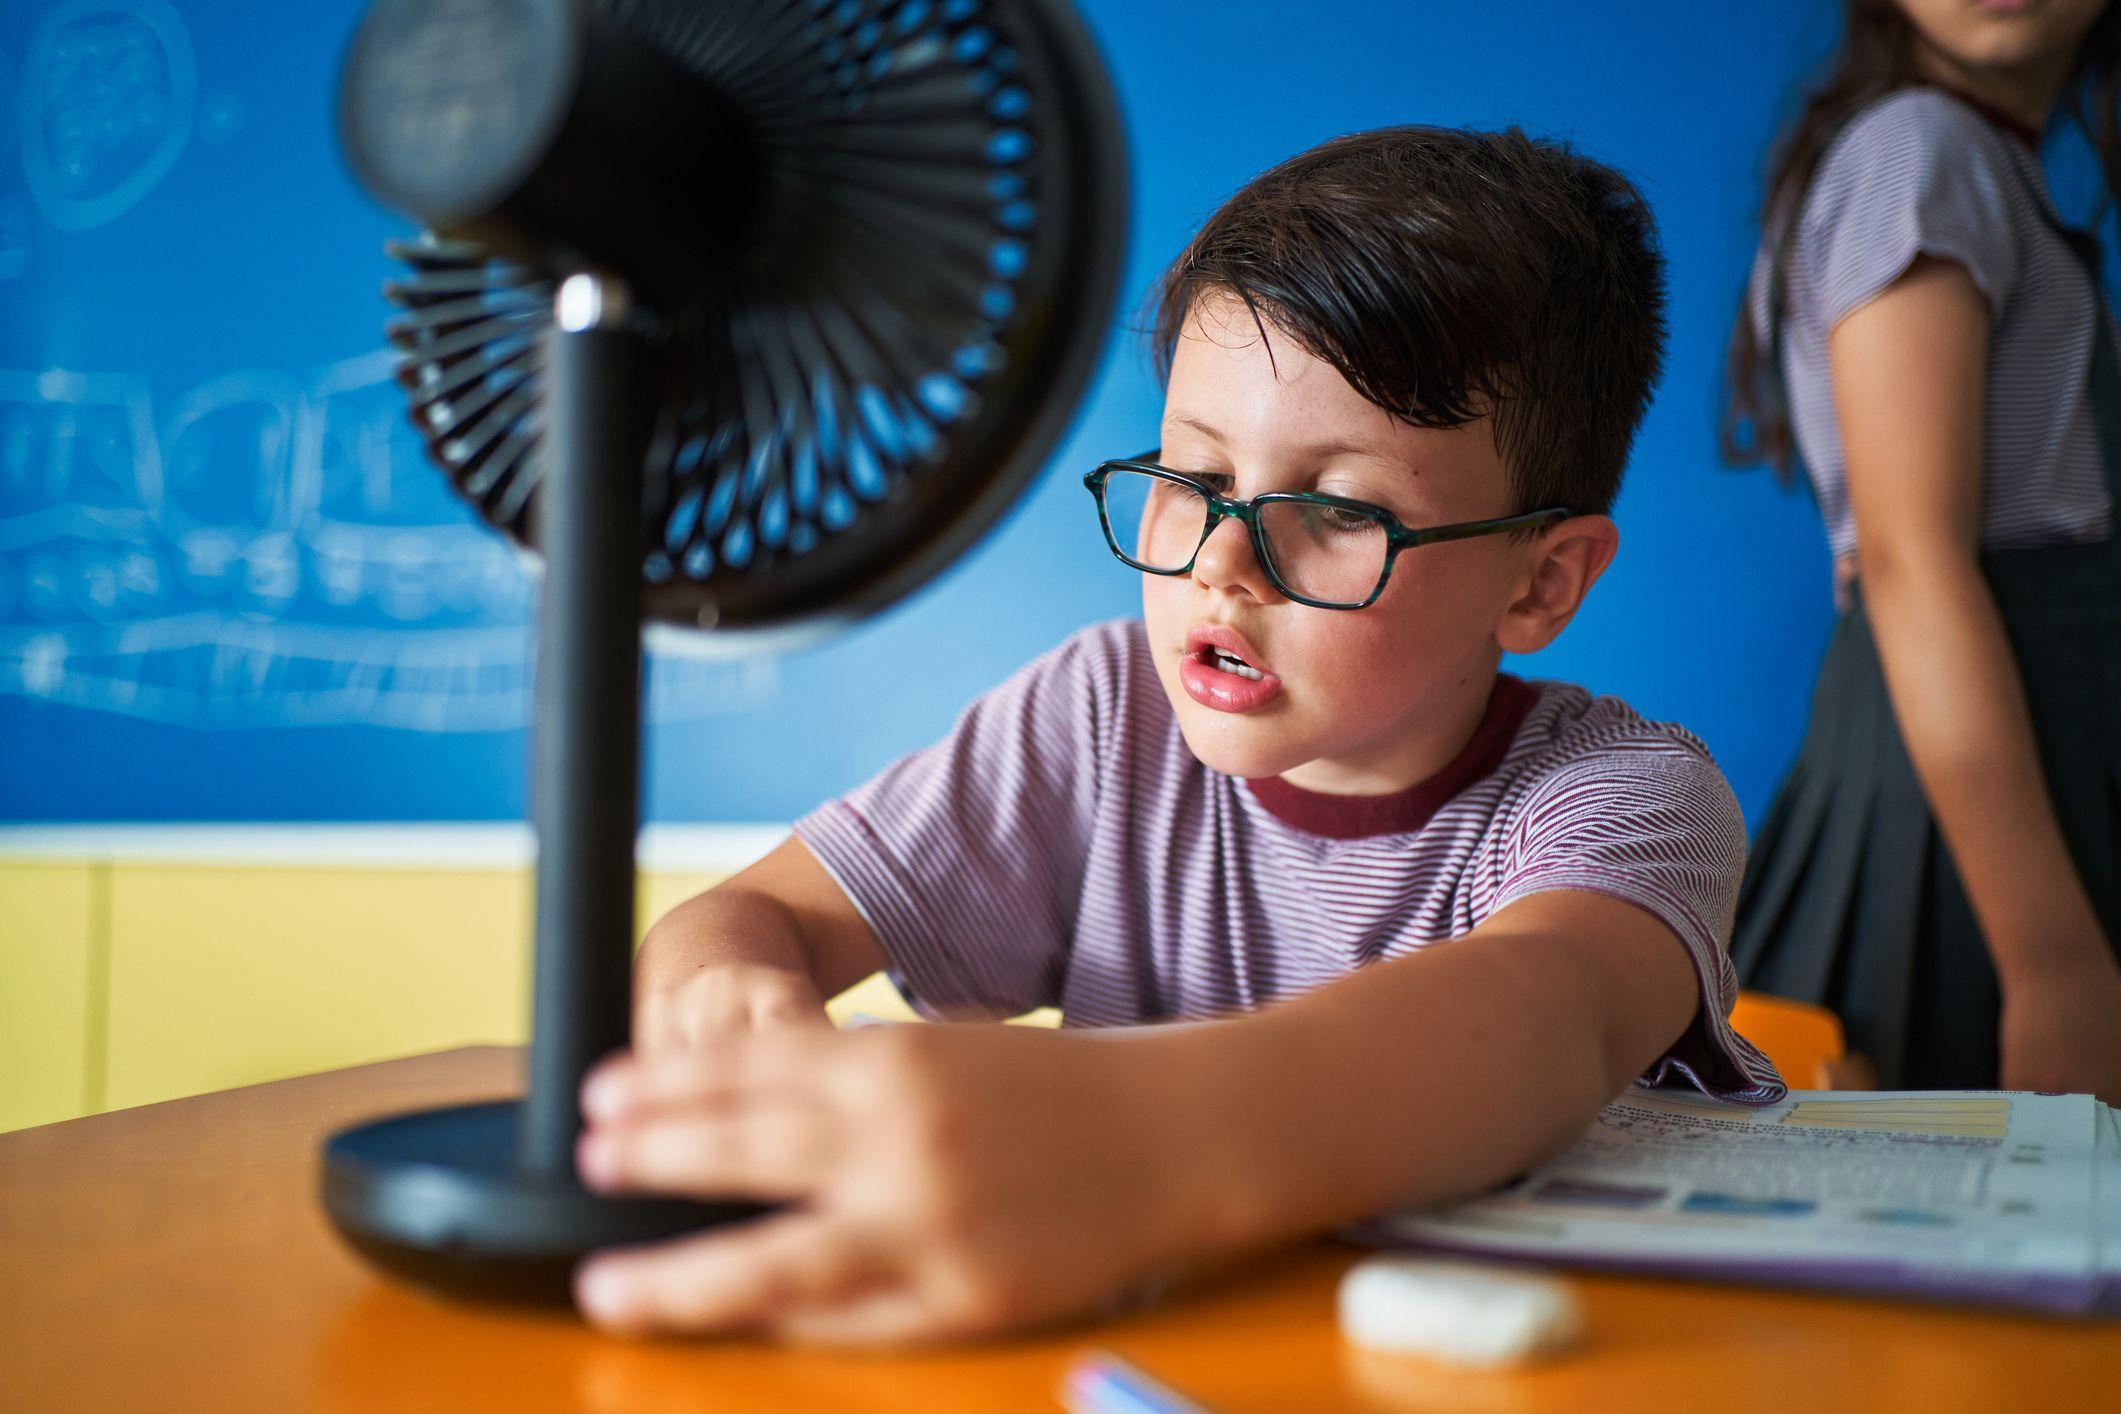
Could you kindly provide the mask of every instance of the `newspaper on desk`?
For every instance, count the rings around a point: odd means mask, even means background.
[[[1606,1108],[1583,1138],[1554,1160],[1495,1193],[1445,1208],[1396,1214],[1365,1226],[1356,1237],[1385,1245],[1536,1262],[1994,1302],[2073,1313],[2121,1309],[2121,1123],[2091,1096],[2015,1092],[1793,1092],[1779,1105],[1747,1108],[1674,1091],[1633,1089]]]
[[[2096,1198],[2098,1210],[2098,1289],[2093,1308],[2102,1313],[2121,1313],[2121,1110],[2101,1105],[2100,1151],[2096,1164]]]

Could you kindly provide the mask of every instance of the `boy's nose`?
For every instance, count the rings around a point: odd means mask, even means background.
[[[1211,531],[1196,554],[1192,577],[1204,587],[1229,591],[1242,590],[1257,600],[1268,601],[1279,597],[1256,554],[1246,525],[1233,518],[1224,520]]]

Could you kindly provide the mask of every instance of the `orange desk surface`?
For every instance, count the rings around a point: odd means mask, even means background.
[[[1581,1278],[1590,1336],[1577,1355],[1517,1374],[1468,1374],[1355,1355],[1336,1338],[1331,1297],[1352,1252],[1323,1242],[1276,1256],[1142,1314],[979,1347],[886,1357],[799,1353],[738,1341],[628,1343],[593,1333],[562,1314],[508,1313],[436,1302],[376,1278],[336,1242],[315,1202],[318,1141],[334,1127],[396,1109],[506,1095],[518,1086],[519,1053],[480,1047],[349,1069],[0,1134],[0,1407],[10,1411],[513,1411],[922,1411],[1051,1409],[1062,1372],[1085,1350],[1111,1349],[1215,1410],[1450,1409],[1490,1411],[1687,1409],[1705,1411],[2121,1409],[2121,1326],[1638,1279]]]

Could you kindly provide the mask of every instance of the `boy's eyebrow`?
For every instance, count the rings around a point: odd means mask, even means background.
[[[1342,440],[1332,440],[1310,444],[1296,450],[1297,458],[1308,461],[1322,460],[1337,455],[1350,454],[1390,461],[1398,460],[1380,448],[1362,443]],[[1219,430],[1191,414],[1179,413],[1165,418],[1166,425],[1190,428],[1220,444],[1225,440]]]

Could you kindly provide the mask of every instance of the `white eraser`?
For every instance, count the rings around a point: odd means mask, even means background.
[[[1583,1328],[1580,1308],[1570,1287],[1560,1280],[1528,1272],[1443,1260],[1395,1256],[1363,1259],[1344,1276],[1339,1289],[1339,1319],[1343,1337],[1357,1346],[1389,1353],[1417,1355],[1461,1365],[1489,1367],[1515,1362],[1562,1347],[1575,1339]]]

